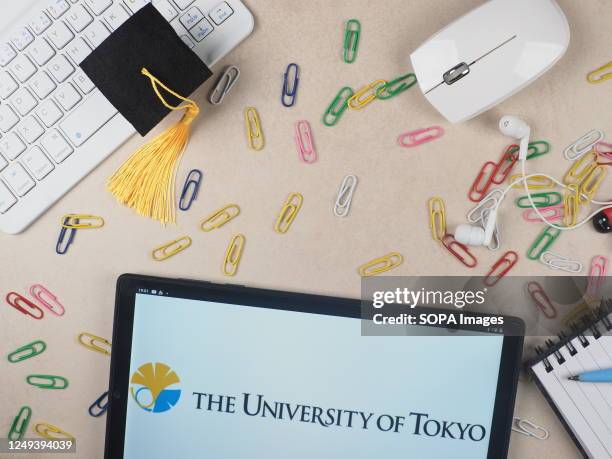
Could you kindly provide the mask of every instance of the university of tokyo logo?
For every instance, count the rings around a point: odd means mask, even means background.
[[[143,409],[150,412],[158,413],[168,411],[178,403],[182,391],[175,386],[181,381],[177,374],[167,365],[163,363],[157,362],[155,363],[148,363],[141,365],[131,378],[130,392],[135,402]]]

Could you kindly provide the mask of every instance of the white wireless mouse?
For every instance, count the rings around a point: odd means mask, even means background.
[[[435,108],[451,122],[455,123],[467,120],[496,105],[532,82],[548,70],[563,56],[569,44],[570,32],[567,19],[555,0],[490,0],[443,29],[428,40],[411,55],[412,65],[422,91]]]

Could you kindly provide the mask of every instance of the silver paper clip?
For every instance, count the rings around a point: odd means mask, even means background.
[[[567,257],[556,254],[550,251],[546,251],[541,254],[540,258],[540,262],[552,269],[556,270],[560,270],[572,273],[580,273],[583,269],[583,265],[578,261],[572,260]]]
[[[493,189],[482,199],[478,205],[473,208],[467,215],[467,220],[471,223],[477,223],[484,220],[484,213],[494,208],[499,200],[503,195],[503,190],[499,189]],[[499,193],[499,197],[494,196]]]
[[[341,184],[333,210],[334,215],[338,217],[346,217],[349,213],[353,197],[358,181],[357,177],[354,175],[346,175]]]
[[[499,218],[497,218],[495,223],[495,227],[493,232],[493,236],[491,242],[488,246],[489,250],[494,251],[498,250],[501,246],[501,237],[499,229]],[[489,215],[492,209],[491,208],[487,208],[482,210],[480,222],[483,229],[486,229],[486,224]]]
[[[564,150],[564,155],[567,160],[573,161],[578,159],[590,151],[591,151],[594,146],[604,138],[603,132],[599,129],[594,129],[577,140]]]
[[[209,95],[209,102],[214,105],[218,105],[222,103],[225,97],[230,91],[238,80],[240,75],[240,70],[235,66],[228,66],[218,80],[216,85],[211,91]]]
[[[535,424],[532,422],[526,419],[515,417],[514,416],[513,421],[512,430],[516,432],[520,433],[526,436],[534,438],[540,440],[545,440],[549,438],[549,431],[543,427]]]

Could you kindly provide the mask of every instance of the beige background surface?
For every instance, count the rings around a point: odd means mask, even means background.
[[[242,231],[247,237],[246,251],[238,275],[229,281],[247,285],[355,297],[361,292],[356,266],[391,251],[401,251],[406,260],[394,275],[440,274],[455,275],[471,274],[431,239],[427,222],[426,199],[437,194],[446,200],[449,225],[461,224],[470,205],[465,195],[482,162],[497,158],[509,141],[497,131],[497,121],[502,114],[521,114],[531,122],[535,138],[549,139],[554,152],[529,163],[530,171],[544,171],[559,176],[568,168],[561,149],[595,126],[612,133],[611,82],[597,86],[587,85],[584,75],[612,59],[610,52],[612,3],[605,0],[559,0],[572,28],[571,49],[549,74],[503,104],[472,121],[459,125],[448,125],[415,88],[390,101],[374,103],[361,112],[348,112],[336,128],[325,128],[320,121],[322,113],[342,85],[356,88],[379,78],[389,79],[410,70],[409,54],[431,34],[479,4],[481,0],[293,1],[249,0],[257,24],[253,35],[213,70],[219,72],[225,64],[239,65],[243,76],[220,108],[205,103],[211,81],[193,96],[204,108],[179,171],[179,186],[191,167],[204,170],[203,188],[191,211],[179,214],[178,225],[164,228],[116,204],[103,187],[107,178],[143,141],[135,136],[24,233],[17,236],[0,235],[0,293],[4,296],[10,289],[25,293],[30,285],[39,281],[58,295],[68,309],[65,317],[33,321],[7,306],[0,308],[0,351],[2,355],[34,339],[45,339],[49,348],[43,356],[13,366],[0,358],[0,432],[6,433],[17,409],[25,403],[33,407],[33,422],[48,421],[79,437],[79,458],[102,458],[105,420],[90,418],[86,409],[107,386],[109,358],[78,345],[75,337],[82,330],[110,338],[112,331],[115,280],[121,273],[130,272],[226,282],[219,269],[230,236]],[[578,452],[533,384],[521,381],[515,414],[550,428],[550,440],[541,442],[514,434],[512,438],[510,458],[577,458]],[[590,227],[561,236],[554,249],[588,263],[593,255],[611,253],[612,238],[596,234]],[[73,212],[100,215],[108,221],[103,230],[81,231],[66,257],[54,253],[61,215]],[[542,226],[522,224],[517,209],[508,203],[501,212],[504,249],[524,253]],[[293,140],[293,123],[303,118],[311,122],[320,159],[314,166],[299,163]],[[396,146],[398,133],[435,124],[444,125],[445,138],[410,151]],[[288,234],[281,236],[271,230],[276,216],[289,191],[304,194],[304,206]],[[358,60],[353,66],[342,63],[340,56],[344,20],[359,17],[363,28]],[[266,138],[266,149],[258,153],[247,150],[242,109],[251,105],[259,109]],[[332,205],[341,179],[350,172],[360,179],[349,219],[338,219],[332,215]],[[198,229],[201,218],[230,201],[240,204],[243,215],[220,231],[205,234]],[[300,63],[301,77],[297,106],[287,110],[279,102],[283,71],[289,62]],[[154,263],[149,256],[152,248],[186,234],[194,239],[193,247],[164,263]],[[53,392],[35,389],[23,383],[26,375],[34,372],[66,375],[70,381],[69,390]],[[513,274],[549,275],[547,268],[522,257]],[[500,254],[477,249],[478,274],[484,274]],[[612,185],[610,178],[600,196],[609,199]]]

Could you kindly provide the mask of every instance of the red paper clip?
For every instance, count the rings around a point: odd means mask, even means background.
[[[36,284],[30,287],[30,293],[34,299],[45,307],[53,314],[57,316],[61,316],[65,314],[65,309],[63,305],[59,302],[58,298],[51,292],[43,286],[39,284]]]
[[[447,234],[442,238],[442,242],[445,248],[463,264],[469,268],[473,268],[477,266],[477,260],[474,256],[469,250],[467,246],[463,244],[456,241],[452,235]],[[461,250],[457,250],[458,247]]]
[[[546,293],[543,288],[538,282],[532,281],[527,284],[527,290],[533,300],[537,306],[548,319],[553,319],[557,317],[557,311]]]
[[[444,135],[444,129],[440,126],[433,126],[430,127],[413,131],[403,134],[398,137],[398,144],[402,147],[408,148],[415,147],[428,142],[438,139]],[[409,143],[404,142],[408,138]],[[430,135],[423,135],[428,134]]]
[[[517,163],[518,158],[519,146],[517,145],[510,145],[505,151],[502,155],[496,166],[497,166],[495,172],[492,177],[492,182],[495,184],[503,184],[510,174],[512,170]]]
[[[552,222],[562,220],[564,215],[564,204],[559,205],[544,207],[538,209],[547,222]],[[523,218],[526,222],[541,222],[542,220],[538,215],[533,208],[525,210],[522,214]]]
[[[497,167],[495,162],[486,162],[482,167],[478,174],[469,191],[468,196],[469,200],[476,203],[481,201],[488,192],[492,183],[492,179]]]
[[[511,270],[518,260],[518,254],[513,251],[508,251],[494,264],[484,279],[484,284],[490,287],[494,286],[498,282]]]
[[[15,292],[11,292],[6,295],[6,300],[8,304],[18,310],[24,314],[32,317],[35,319],[39,320],[43,318],[44,314],[43,310],[38,306],[30,301],[26,298],[19,294]],[[39,314],[34,314],[30,311],[33,310],[38,311]]]

